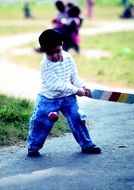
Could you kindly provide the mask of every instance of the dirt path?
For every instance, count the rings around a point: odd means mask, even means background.
[[[81,35],[89,35],[89,36],[102,34],[105,33],[111,33],[125,31],[133,31],[134,29],[134,20],[119,20],[115,21],[104,21],[94,22],[94,25],[97,27],[89,28],[82,28],[81,31]]]

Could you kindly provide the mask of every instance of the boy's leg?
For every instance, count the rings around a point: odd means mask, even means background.
[[[27,143],[28,149],[29,149],[34,152],[35,151],[37,151],[42,148],[45,141],[48,135],[54,124],[54,122],[49,120],[48,118],[48,114],[52,111],[57,111],[58,113],[58,104],[55,103],[57,102],[53,102],[53,100],[48,99],[40,95],[39,95],[37,99],[37,101],[35,105],[35,109],[33,114],[30,120],[29,131],[29,133],[27,139]]]
[[[92,142],[92,141],[90,137],[89,133],[87,129],[85,120],[83,120],[82,121],[81,116],[78,111],[79,109],[77,102],[76,97],[77,96],[74,95],[66,97],[66,101],[65,101],[61,111],[62,111],[63,115],[67,118],[68,122],[69,125],[73,134],[75,139],[82,149],[83,148],[92,147],[96,145]]]
[[[97,154],[101,153],[101,149],[94,144],[91,139],[88,131],[86,125],[86,121],[82,119],[81,114],[80,115],[79,110],[77,102],[75,95],[73,95],[65,98],[67,99],[64,101],[64,105],[62,107],[62,112],[66,117],[75,139],[78,143],[80,146],[83,153],[90,154]]]

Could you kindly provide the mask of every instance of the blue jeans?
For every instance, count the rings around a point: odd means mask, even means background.
[[[85,120],[82,119],[82,115],[78,112],[79,108],[77,102],[76,96],[72,95],[65,97],[53,99],[49,99],[41,95],[38,95],[37,100],[35,104],[35,108],[32,116],[30,120],[29,133],[27,139],[27,146],[34,151],[34,150],[38,150],[42,148],[48,135],[54,124],[54,122],[49,120],[47,115],[51,112],[55,111],[59,113],[60,110],[67,119],[68,123],[72,133],[75,139],[82,149],[83,148],[89,147],[94,145],[91,139],[87,129]]]

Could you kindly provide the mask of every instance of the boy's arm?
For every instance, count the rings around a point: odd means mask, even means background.
[[[80,79],[78,75],[78,71],[75,64],[74,63],[73,68],[74,66],[73,71],[71,75],[71,83],[75,86],[79,88],[83,88],[85,86],[84,82]]]
[[[84,84],[84,82],[82,82],[78,75],[78,71],[75,64],[74,65],[74,71],[71,76],[71,80],[72,84],[73,84],[78,87],[83,89],[84,91],[84,95],[81,96],[86,96],[91,97],[91,93],[89,88],[85,86],[87,85]],[[77,95],[79,96],[78,93]]]

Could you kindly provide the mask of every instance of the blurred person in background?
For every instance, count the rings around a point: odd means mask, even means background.
[[[91,18],[93,17],[94,13],[94,7],[95,3],[94,0],[87,0],[87,14],[88,18],[92,19]]]
[[[129,19],[134,18],[134,5],[130,3],[131,4],[127,4],[124,9],[122,15],[121,13],[120,18],[127,19]]]
[[[56,1],[55,6],[56,4],[56,8],[59,10],[59,14],[56,17],[52,22],[53,26],[54,26],[53,28],[58,30],[62,34],[63,40],[63,48],[66,52],[67,51],[70,49],[74,49],[78,54],[80,50],[79,43],[80,43],[79,30],[81,26],[83,21],[83,17],[82,17],[80,8],[74,4],[70,2],[69,1],[66,5],[61,1]]]
[[[24,17],[27,18],[31,18],[32,17],[31,14],[31,10],[28,2],[25,2],[24,5],[23,9]]]
[[[128,0],[121,0],[121,4],[125,7],[128,3]]]
[[[63,37],[65,32],[66,31],[64,31],[66,27],[65,26],[66,21],[68,16],[67,14],[66,7],[64,3],[61,1],[59,0],[55,2],[55,6],[57,11],[58,12],[56,16],[52,21],[53,29],[55,29],[59,31],[62,35]],[[38,47],[36,48],[33,49],[38,53],[43,53],[40,47]]]
[[[63,45],[63,49],[66,51],[70,50],[68,49],[74,49],[78,54],[80,51],[80,46],[79,48],[80,41],[79,30],[82,25],[83,19],[81,16],[81,11],[78,6],[74,6],[67,11],[68,17],[65,27],[66,27],[65,32],[63,38],[64,36],[63,43],[64,41]]]
[[[71,49],[74,49],[78,54],[80,51],[80,45],[79,47],[80,41],[79,30],[82,25],[83,21],[83,17],[82,17],[80,8],[72,3],[67,3],[66,5],[61,1],[56,1],[55,4],[57,11],[58,9],[58,13],[56,16],[52,21],[53,29],[54,29],[58,30],[61,34],[63,39],[63,50],[68,51]],[[43,53],[40,48],[35,48],[34,50],[38,53]]]
[[[54,19],[53,18],[52,23],[54,28],[58,28],[58,29],[62,28],[64,24],[64,20],[67,19],[67,15],[66,8],[63,2],[61,1],[56,1],[55,4],[56,10],[57,8],[58,13]]]

